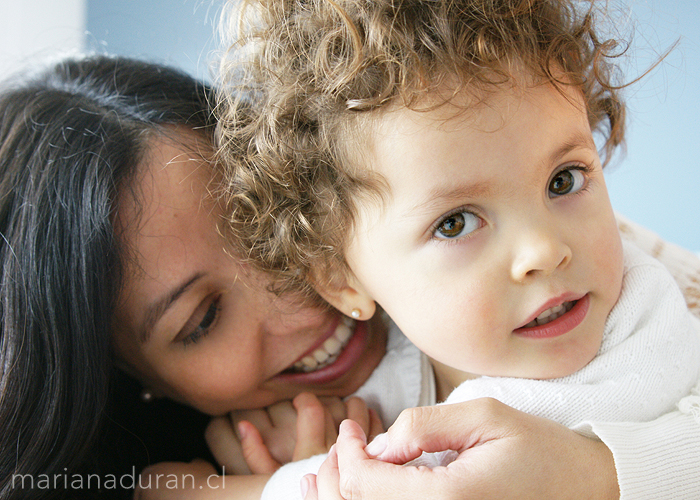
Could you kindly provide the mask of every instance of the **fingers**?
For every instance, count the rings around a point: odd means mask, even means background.
[[[369,410],[365,402],[361,398],[355,397],[350,397],[345,402],[345,406],[347,410],[347,418],[356,422],[362,429],[366,433],[368,433],[370,429],[370,415]]]
[[[384,432],[384,427],[378,413],[373,409],[369,408],[363,399],[356,397],[350,397],[344,402],[347,410],[347,418],[358,423],[369,440],[373,439],[377,435]]]
[[[310,393],[301,393],[292,401],[297,411],[297,429],[296,444],[293,457],[294,460],[299,460],[322,453],[326,453],[337,437],[336,425],[330,410],[320,400]]]
[[[283,401],[273,404],[266,409],[269,416],[269,425],[278,428],[294,428],[296,424],[296,411],[291,401]]]
[[[334,447],[332,447],[327,458],[321,466],[314,482],[310,477],[308,492],[304,500],[343,500],[340,490],[339,482],[340,478],[338,466],[338,458]]]
[[[273,474],[282,465],[273,458],[260,433],[256,427],[249,422],[245,421],[241,421],[238,426],[241,437],[242,454],[252,474]]]
[[[318,489],[316,483],[316,475],[312,474],[308,474],[303,477],[300,484],[302,497],[305,500],[318,500]]]
[[[340,424],[347,416],[347,411],[346,406],[342,399],[338,397],[318,397],[319,400],[324,407],[328,409],[332,417],[332,421],[336,430]]]
[[[295,409],[290,401],[281,401],[263,409],[238,411],[233,414],[235,426],[242,421],[248,421],[257,428],[272,457],[279,463],[286,463],[292,460],[292,456],[295,445],[296,421],[297,416]]]
[[[384,426],[382,421],[378,414],[375,410],[371,409],[369,410],[370,420],[370,424],[369,429],[365,432],[368,441],[372,441],[377,436],[385,432]]]
[[[308,474],[301,478],[301,497],[305,500],[318,500],[318,488],[316,485],[316,474]]]
[[[508,425],[504,415],[508,411],[516,411],[493,399],[486,398],[463,403],[414,408],[403,411],[387,432],[387,448],[377,455],[380,460],[401,464],[420,456],[422,452],[437,452],[447,450],[454,450],[460,452],[491,440],[499,439],[512,430]],[[379,451],[370,446],[370,451],[375,452]]]
[[[391,499],[430,498],[431,496],[424,487],[431,484],[419,483],[415,485],[417,469],[404,467],[384,462],[370,458],[365,451],[366,441],[364,433],[358,424],[350,420],[346,420],[341,425],[338,439],[333,451],[336,456],[334,469],[330,468],[327,472],[327,477],[323,477],[320,470],[317,481],[319,485],[319,492],[322,491],[322,483],[326,491],[333,492],[332,488],[325,481],[336,483],[338,490],[337,495],[346,499],[360,498],[364,500],[371,499],[387,500]],[[319,493],[319,498],[326,500],[323,495]]]
[[[250,474],[251,472],[244,458],[241,444],[232,424],[231,419],[227,416],[212,418],[205,431],[205,439],[209,448],[217,462],[221,466],[230,474],[243,475]]]
[[[321,453],[325,453],[336,440],[339,423],[338,419],[350,419],[356,422],[365,434],[373,436],[383,432],[383,425],[378,415],[374,410],[370,410],[362,399],[353,396],[343,402],[338,398],[319,398],[309,393],[303,393],[294,398],[293,405],[297,412],[297,440],[294,455],[294,461]]]

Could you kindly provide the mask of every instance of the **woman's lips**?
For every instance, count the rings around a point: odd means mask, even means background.
[[[344,317],[330,336],[308,351],[289,369],[276,376],[275,379],[294,384],[325,384],[340,378],[360,362],[367,345],[369,337],[368,326],[366,322],[357,322],[351,319]],[[330,353],[325,345],[331,339],[330,348],[336,349],[333,338],[340,341],[341,347],[333,355],[334,360],[331,360],[331,356],[311,371],[297,371],[313,364],[307,357],[314,356],[320,348]],[[349,331],[349,337],[344,341],[340,340],[347,334]],[[325,354],[319,353],[320,358]]]
[[[578,326],[585,318],[589,309],[590,301],[589,295],[587,294],[580,299],[573,301],[566,301],[558,306],[548,308],[524,326],[514,330],[514,333],[522,337],[533,338],[551,338],[563,335]]]

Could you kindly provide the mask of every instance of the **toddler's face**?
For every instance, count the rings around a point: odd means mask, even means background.
[[[595,356],[602,340],[605,320],[620,294],[622,275],[622,250],[599,159],[580,94],[574,88],[564,89],[565,96],[551,85],[540,85],[519,93],[505,89],[471,111],[458,115],[451,104],[425,113],[402,108],[388,112],[380,120],[367,153],[370,168],[385,179],[389,187],[385,204],[364,204],[346,257],[359,282],[421,350],[441,363],[458,370],[479,375],[548,378],[565,376],[583,367]]]

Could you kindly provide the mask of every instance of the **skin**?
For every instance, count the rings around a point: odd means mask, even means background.
[[[459,498],[467,498],[465,491],[460,489],[466,485],[475,498],[487,498],[487,492],[494,498],[526,498],[528,492],[536,491],[539,498],[580,498],[580,491],[588,491],[591,498],[617,498],[617,481],[610,451],[601,443],[584,438],[569,430],[543,419],[539,419],[500,405],[469,401],[469,409],[440,407],[439,414],[430,413],[431,409],[408,410],[407,416],[417,411],[418,415],[408,418],[409,425],[394,427],[388,432],[398,450],[381,458],[400,461],[405,453],[416,453],[415,446],[407,450],[403,443],[413,443],[428,450],[429,443],[450,440],[450,447],[466,451],[471,444],[488,442],[492,446],[478,448],[489,451],[477,457],[477,463],[486,466],[474,470],[473,454],[464,453],[459,460],[464,460],[465,468],[453,467],[450,474],[452,487]],[[182,468],[182,473],[191,473],[193,468],[200,472],[194,475],[200,481],[193,491],[148,491],[139,498],[212,498],[223,495],[231,499],[233,492],[242,494],[244,487],[232,489],[216,488],[220,483],[229,485],[231,478],[214,477],[215,469],[209,464],[198,462],[193,464],[159,464],[147,472],[173,473],[173,466]],[[198,168],[181,174],[174,184],[184,188],[179,192],[169,194],[167,207],[175,208],[174,200],[183,201],[192,193],[197,193],[189,207],[183,206],[171,211],[172,218],[191,212],[197,213],[196,220],[177,237],[181,246],[200,230],[214,226],[206,217],[200,217],[204,196],[197,188],[209,179],[204,175],[197,181]],[[372,467],[383,462],[372,460],[354,476],[358,481],[370,479],[357,488],[371,499],[372,487],[386,472],[382,470],[371,476]],[[352,446],[344,448],[357,453],[364,450],[364,439],[356,428],[354,433],[341,434],[341,442]],[[201,231],[208,236],[185,246],[194,259],[216,231]],[[266,478],[251,477],[250,498],[258,498]],[[405,485],[408,478],[401,475],[406,469],[396,467],[396,485]],[[149,212],[142,196],[141,216]],[[538,463],[542,470],[533,470],[525,463]],[[562,481],[542,481],[543,477],[559,477]],[[416,489],[419,498],[426,498],[429,493]],[[339,483],[324,483],[327,492],[331,489]],[[206,206],[205,214],[215,213],[214,208]],[[162,262],[174,256],[164,252]],[[476,415],[472,420],[465,421],[464,415]],[[152,234],[170,235],[162,229]],[[176,267],[186,265],[181,258]],[[229,425],[227,432],[235,440]],[[303,337],[303,330],[293,334]],[[201,374],[193,373],[192,378],[197,379]],[[151,268],[150,273],[163,269]],[[171,157],[183,154],[181,150]],[[143,221],[153,218],[144,216]],[[217,260],[208,258],[207,263]],[[517,486],[514,492],[509,488]]]
[[[367,335],[341,367],[340,358],[334,365],[308,374],[289,375],[284,372],[333,333],[340,319],[339,314],[328,309],[304,307],[290,298],[283,300],[266,291],[266,282],[228,254],[216,226],[220,209],[207,193],[206,187],[211,178],[211,168],[206,158],[194,152],[212,151],[203,139],[188,129],[177,128],[152,139],[152,146],[139,169],[135,190],[125,190],[120,203],[117,223],[128,250],[136,259],[125,272],[126,280],[121,294],[115,325],[114,346],[120,366],[160,396],[182,402],[210,415],[221,415],[238,409],[259,408],[308,392],[318,395],[348,396],[368,378],[385,353],[386,333],[379,322],[361,324]],[[189,283],[152,323],[151,328],[144,328],[150,309],[164,297],[172,296],[185,283]]]
[[[378,302],[404,332],[424,352],[433,359],[443,393],[473,375],[523,377],[541,379],[561,377],[579,370],[595,356],[602,340],[605,321],[620,293],[623,268],[621,242],[581,95],[573,88],[541,84],[503,88],[485,102],[469,109],[466,95],[429,111],[415,111],[401,106],[382,114],[371,137],[366,166],[381,177],[388,187],[385,202],[363,204],[346,255],[354,275],[349,280],[349,288]],[[582,303],[547,328],[524,329],[540,312],[573,300]],[[347,292],[335,297],[330,293],[325,296],[341,308],[350,308]]]
[[[527,499],[548,500],[587,499],[612,500],[620,497],[612,454],[603,443],[586,438],[552,421],[520,412],[492,399],[485,398],[452,405],[443,405],[405,410],[381,441],[376,440],[367,446],[363,431],[353,421],[343,421],[338,441],[319,471],[318,478],[308,474],[302,481],[302,496],[307,500],[365,499],[396,500],[434,498],[437,491],[442,499]],[[438,451],[450,448],[459,452],[458,458],[446,467],[406,467],[399,465],[420,456],[422,451]]]
[[[381,205],[369,203],[362,206],[345,256],[354,274],[341,294],[325,293],[326,298],[343,308],[353,307],[347,290],[378,301],[407,336],[434,361],[439,397],[444,397],[454,386],[476,375],[522,377],[541,379],[563,377],[582,368],[598,353],[606,319],[620,294],[623,268],[621,242],[581,95],[573,88],[543,84],[505,87],[471,110],[465,94],[448,104],[418,112],[404,107],[390,109],[375,122],[366,165],[386,183],[388,192]],[[339,439],[316,477],[308,476],[301,483],[306,498],[426,498],[440,490],[442,498],[579,498],[582,490],[592,498],[619,498],[611,453],[605,445],[579,436],[559,424],[518,412],[494,400],[484,399],[461,404],[405,411],[384,437],[367,447],[363,432],[351,422],[342,423]],[[461,455],[446,467],[396,467],[426,452],[447,450],[457,450]],[[532,323],[543,311],[572,302],[569,312],[545,325]],[[557,472],[561,465],[588,473],[575,477]],[[495,468],[489,466],[496,455],[510,457]],[[557,456],[558,464],[542,460],[542,456]],[[582,477],[596,478],[588,484],[573,481]]]

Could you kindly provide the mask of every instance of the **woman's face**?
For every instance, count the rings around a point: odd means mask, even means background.
[[[268,282],[225,252],[225,243],[215,227],[221,210],[207,194],[206,187],[211,175],[210,165],[202,155],[208,155],[210,148],[203,139],[182,127],[165,137],[156,137],[137,174],[135,190],[126,189],[120,201],[117,223],[131,259],[125,270],[125,280],[116,312],[114,344],[119,364],[156,394],[187,404],[213,416],[237,409],[262,407],[305,391],[321,395],[345,396],[352,393],[365,381],[384,355],[387,335],[380,322],[357,323],[341,318],[337,312],[302,306],[290,299],[280,298],[266,291]]]

